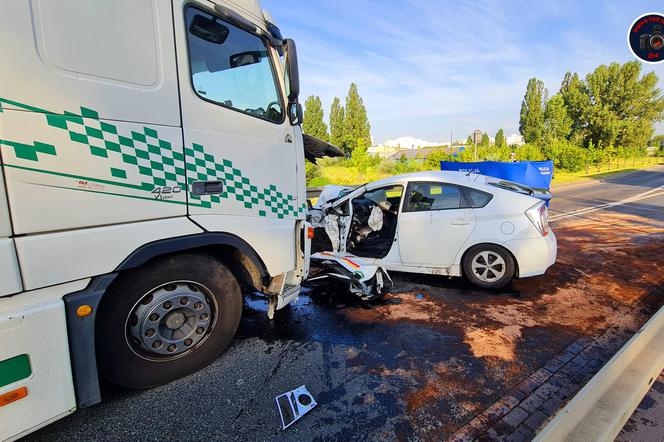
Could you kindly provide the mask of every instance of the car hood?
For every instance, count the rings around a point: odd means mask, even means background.
[[[329,185],[323,186],[323,188],[313,208],[319,209],[323,208],[326,204],[331,202],[337,199],[350,193],[354,188],[349,186]]]

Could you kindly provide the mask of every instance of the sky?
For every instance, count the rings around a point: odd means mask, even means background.
[[[551,95],[558,91],[565,71],[577,72],[583,76],[599,65],[616,61],[621,63],[635,59],[627,47],[627,30],[638,16],[650,12],[664,12],[662,1],[521,1],[345,0],[261,0],[262,7],[270,12],[285,36],[296,40],[300,70],[301,102],[309,95],[319,95],[324,105],[326,123],[332,99],[336,96],[344,100],[351,82],[355,82],[366,106],[375,143],[407,135],[434,141],[449,141],[452,130],[454,140],[464,138],[476,128],[493,135],[501,127],[507,134],[518,133],[519,110],[528,79],[534,77],[543,80]],[[660,78],[659,87],[664,90],[664,64],[643,64],[644,72],[655,71]],[[664,123],[657,123],[656,131],[664,134]]]

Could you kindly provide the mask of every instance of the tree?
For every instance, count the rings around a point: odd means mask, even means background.
[[[496,148],[502,148],[507,146],[505,137],[504,132],[502,128],[500,128],[497,132],[495,136],[495,144]]]
[[[549,99],[546,103],[544,111],[544,138],[548,143],[552,140],[560,140],[567,139],[571,132],[572,120],[567,111],[563,97],[559,94],[556,94]]]
[[[473,139],[472,135],[469,135],[466,141],[465,147],[466,146],[474,145],[473,144]]]
[[[547,92],[542,81],[535,78],[531,78],[528,83],[525,95],[521,105],[519,130],[527,143],[539,143],[542,138],[544,130],[544,122],[543,103],[546,97]]]
[[[320,97],[311,95],[305,100],[305,108],[302,128],[303,126],[303,132],[310,135],[318,138],[324,141],[329,141],[329,137],[326,125],[323,118],[324,114]]]
[[[582,80],[575,74],[566,73],[560,92],[572,121],[572,131],[570,139],[577,140],[586,147],[591,145],[602,150],[610,149],[614,146],[629,150],[643,149],[654,132],[654,123],[664,118],[664,98],[657,86],[659,79],[653,71],[641,76],[642,64],[636,60],[622,64],[614,63],[599,66]]]
[[[344,144],[343,149],[350,153],[357,147],[367,147],[371,145],[370,126],[365,107],[362,99],[359,94],[355,83],[351,83],[346,99],[344,125]]]
[[[611,145],[627,148],[644,148],[654,132],[654,122],[661,121],[664,116],[664,98],[657,87],[658,77],[653,71],[641,76],[642,64],[636,60],[622,64],[612,62],[609,66],[601,65],[585,77],[585,81],[590,104],[585,113],[587,121],[587,140],[592,140],[595,145],[599,144],[603,147]]]
[[[340,98],[335,97],[331,105],[329,118],[330,138],[331,143],[343,149],[345,124],[344,125],[345,114],[344,107],[340,103]]]
[[[486,132],[485,131],[482,135],[482,137],[480,145],[486,147],[490,146],[490,138]]]
[[[660,148],[664,148],[664,135],[659,134],[653,137],[649,142],[649,146],[652,146]]]
[[[584,114],[585,110],[590,105],[588,96],[585,85],[579,77],[577,73],[573,73],[567,72],[563,79],[559,93],[563,99],[568,116],[571,118],[571,132],[569,138],[581,142],[584,134],[586,124]]]

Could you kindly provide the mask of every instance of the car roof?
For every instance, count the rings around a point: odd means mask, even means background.
[[[367,187],[373,188],[398,183],[414,181],[443,181],[456,184],[466,184],[475,182],[478,176],[477,174],[468,174],[464,172],[454,171],[420,171],[393,176],[372,182],[367,184]]]

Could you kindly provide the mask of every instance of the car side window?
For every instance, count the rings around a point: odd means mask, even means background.
[[[486,206],[493,197],[493,195],[489,193],[467,187],[463,187],[463,192],[470,205],[471,208],[482,208]]]
[[[283,108],[267,46],[261,38],[194,7],[187,7],[185,14],[186,18],[189,61],[192,84],[196,94],[203,99],[253,116],[277,123],[283,122],[284,116]]]
[[[466,206],[465,200],[462,195],[460,188],[456,185],[439,183],[411,183],[409,187],[406,211],[410,212],[440,210],[458,209]]]

